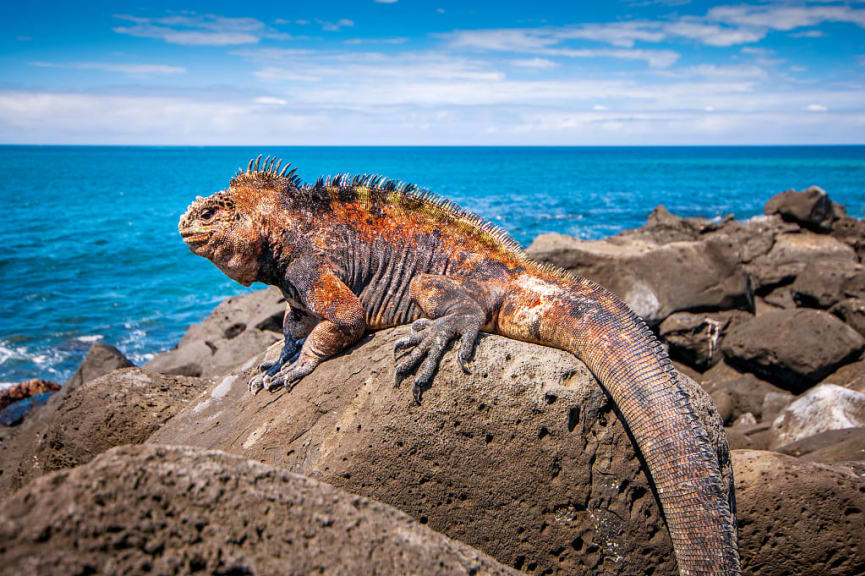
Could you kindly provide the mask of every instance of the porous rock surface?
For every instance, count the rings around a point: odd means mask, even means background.
[[[736,368],[754,373],[759,377],[791,391],[800,392],[815,384],[839,367],[857,357],[865,347],[865,338],[827,312],[808,309],[772,311],[756,317],[751,321],[734,327],[726,336],[722,345],[722,350],[728,362]]]
[[[862,527],[865,523],[865,465],[855,466],[827,465],[801,461],[794,457],[767,451],[734,450],[732,454],[736,484],[736,496],[739,520],[739,542],[744,574],[755,576],[853,576],[865,573],[865,540]]]
[[[505,564],[534,573],[589,574],[601,571],[612,574],[643,573],[651,565],[655,574],[676,574],[668,531],[659,516],[657,503],[627,433],[603,393],[584,365],[565,352],[491,336],[482,336],[469,375],[464,375],[449,352],[421,405],[414,404],[409,386],[394,388],[393,343],[408,331],[405,327],[376,333],[366,343],[322,364],[292,390],[251,396],[246,390],[247,375],[226,377],[150,437],[150,443],[193,444],[222,450],[304,474],[395,506],[438,531],[487,552]],[[695,408],[709,424],[728,474],[726,442],[706,394],[688,379]]]
[[[160,426],[181,409],[186,402],[198,394],[210,382],[192,378],[155,374],[133,367],[118,370],[87,382],[65,386],[44,405],[28,417],[12,437],[0,437],[0,498],[7,495],[33,478],[48,472],[85,463],[109,448],[123,444],[142,442]]]
[[[393,508],[304,477],[223,453],[185,447],[127,446],[113,449],[84,466],[42,477],[9,499],[0,511],[0,561],[3,573],[55,575],[82,574],[220,574],[224,575],[387,574],[507,575],[517,573],[464,544],[447,539]]]
[[[655,325],[674,312],[707,309],[753,309],[753,295],[748,278],[738,258],[737,251],[730,236],[720,235],[698,241],[678,241],[660,245],[642,238],[618,237],[603,240],[585,241],[559,234],[545,234],[537,237],[527,249],[528,255],[538,261],[553,264],[596,281],[626,301],[630,307],[650,325]]]
[[[220,303],[205,320],[190,327],[175,349],[159,354],[143,366],[150,371],[168,374],[209,377],[222,376],[275,342],[282,340],[281,329],[285,305],[278,289],[271,288],[229,298]]]

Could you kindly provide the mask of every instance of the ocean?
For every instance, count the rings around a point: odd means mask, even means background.
[[[523,246],[544,232],[560,232],[592,240],[639,226],[658,203],[679,215],[718,218],[731,213],[742,219],[758,215],[771,195],[786,189],[820,185],[854,217],[865,217],[865,146],[825,147],[591,147],[561,148],[291,147],[243,148],[221,147],[0,147],[0,384],[37,377],[62,381],[72,374],[92,342],[101,341],[115,345],[138,364],[176,344],[189,324],[202,320],[222,298],[249,290],[227,279],[211,263],[190,253],[177,234],[177,220],[197,194],[205,196],[226,187],[232,174],[256,154],[274,154],[294,163],[304,181],[312,181],[321,174],[372,172],[415,183],[453,200],[508,230]]]

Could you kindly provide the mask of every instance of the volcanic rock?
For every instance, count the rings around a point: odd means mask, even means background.
[[[833,206],[826,192],[818,186],[813,186],[800,192],[789,190],[778,194],[770,199],[765,206],[764,211],[766,215],[778,214],[786,220],[794,222],[804,227],[817,231],[826,232],[830,229],[834,216]]]
[[[639,574],[650,564],[658,575],[676,573],[671,546],[651,489],[629,437],[598,384],[582,363],[563,351],[482,334],[469,375],[465,375],[451,353],[447,354],[431,388],[425,391],[421,406],[413,402],[409,388],[394,388],[393,344],[408,332],[407,327],[373,333],[364,343],[324,363],[289,392],[248,394],[245,381],[252,373],[219,383],[151,436],[150,442],[215,448],[304,474],[393,505],[441,532],[487,552],[505,564],[538,572]],[[726,462],[726,444],[719,421],[705,392],[683,376],[695,411],[709,427],[722,463]],[[268,354],[278,354],[278,344]]]
[[[747,276],[739,262],[736,248],[728,236],[718,235],[703,241],[675,242],[661,245],[639,238],[615,238],[593,241],[583,241],[573,237],[557,234],[545,234],[536,238],[527,250],[529,256],[539,261],[553,264],[596,281],[626,301],[636,313],[651,325],[655,325],[674,312],[710,309],[753,309],[753,296]]]
[[[159,354],[144,366],[147,370],[167,374],[210,377],[227,375],[234,368],[250,359],[275,342],[282,340],[281,330],[283,317],[286,306],[278,289],[270,288],[226,299],[202,322],[191,326],[175,349]]]
[[[828,430],[836,430],[848,428],[865,427],[865,394],[835,384],[820,384],[784,408],[772,423],[773,438],[769,446],[777,447],[792,443]]]
[[[127,446],[110,450],[85,466],[40,478],[7,501],[0,511],[0,559],[5,573],[54,575],[83,574],[313,574],[518,574],[465,544],[447,539],[391,507],[273,467],[218,452],[197,449],[148,446]]]
[[[759,377],[794,392],[802,392],[842,365],[856,358],[865,347],[865,338],[832,315],[822,311],[803,309],[770,312],[756,317],[749,322],[735,327],[727,334],[722,346],[723,353],[730,364],[739,369],[752,372]]]

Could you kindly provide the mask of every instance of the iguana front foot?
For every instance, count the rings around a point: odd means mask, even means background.
[[[401,350],[411,350],[403,360],[397,364],[395,371],[395,386],[399,386],[404,378],[416,369],[412,392],[416,402],[421,403],[422,393],[430,384],[449,343],[459,337],[460,343],[456,358],[464,372],[470,373],[466,365],[471,358],[483,319],[477,315],[468,313],[454,313],[434,320],[420,319],[412,324],[412,333],[396,342],[394,346],[394,357],[397,358]]]
[[[249,381],[250,390],[254,395],[260,390],[265,390],[272,391],[277,389],[282,386],[289,390],[304,377],[313,372],[316,367],[320,364],[320,360],[310,357],[300,357],[291,363],[283,366],[274,374],[270,376],[269,371],[259,375]]]
[[[296,361],[300,353],[301,347],[306,338],[296,339],[290,336],[286,336],[284,345],[278,358],[272,361],[264,360],[260,363],[258,368],[261,373],[250,379],[248,383],[248,390],[254,394],[265,387],[265,380],[276,376],[285,365]]]

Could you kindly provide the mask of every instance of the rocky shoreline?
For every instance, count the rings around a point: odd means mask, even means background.
[[[0,559],[11,569],[50,574],[120,572],[259,574],[312,571],[401,573],[676,574],[670,541],[650,485],[626,431],[584,364],[560,351],[486,335],[481,337],[470,376],[463,373],[449,353],[421,407],[412,403],[409,391],[393,388],[392,345],[407,328],[380,331],[325,364],[288,393],[249,395],[245,384],[264,354],[278,353],[283,304],[277,291],[270,289],[223,301],[203,323],[192,326],[177,346],[139,369],[108,345],[95,344],[74,376],[15,426],[0,426]],[[625,299],[652,326],[685,376],[724,466],[734,473],[743,569],[746,574],[865,574],[865,220],[852,219],[822,189],[784,192],[768,200],[764,216],[750,220],[681,218],[658,206],[643,227],[593,242],[556,234],[540,235],[527,250],[531,257],[595,279]]]

